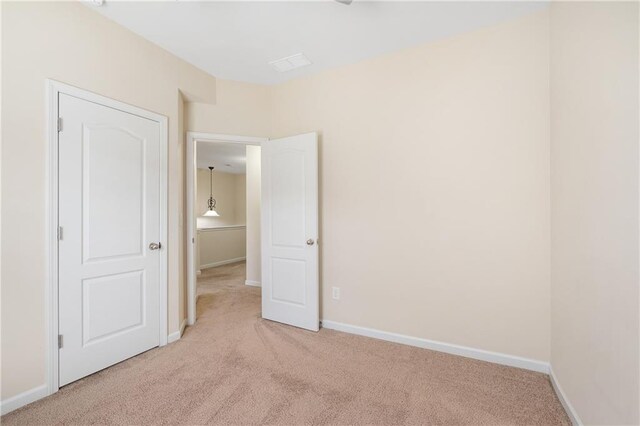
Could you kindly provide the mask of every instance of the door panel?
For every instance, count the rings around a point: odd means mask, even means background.
[[[83,255],[85,262],[125,256],[141,256],[144,238],[143,219],[144,168],[144,156],[145,140],[135,135],[112,126],[83,125],[83,218]]]
[[[83,318],[82,323],[83,337],[82,341],[84,345],[92,343],[144,324],[145,290],[144,270],[135,271],[83,280],[82,286],[83,294]]]
[[[305,306],[306,300],[306,287],[298,284],[306,282],[306,266],[304,261],[290,259],[272,258],[272,262],[271,267],[272,271],[271,280],[271,299],[275,301],[295,304],[301,306]]]
[[[268,319],[315,331],[319,328],[318,223],[317,133],[310,133],[291,137],[267,141],[262,144],[262,317]]]
[[[159,345],[160,250],[149,250],[149,244],[160,240],[160,123],[112,108],[64,94],[59,94],[59,113],[64,126],[59,135],[59,223],[62,229],[62,237],[58,244],[59,258],[59,332],[63,337],[63,344],[59,352],[59,386],[66,384]]]
[[[270,213],[271,213],[273,245],[303,248],[306,240],[305,215],[305,182],[304,178],[305,174],[305,150],[281,149],[275,151],[271,160],[271,188],[275,188],[277,192],[272,194]]]

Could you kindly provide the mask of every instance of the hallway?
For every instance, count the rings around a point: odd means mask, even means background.
[[[209,294],[220,294],[225,292],[234,290],[239,291],[243,288],[246,275],[246,262],[242,261],[212,268],[203,269],[197,278],[197,292],[198,296]],[[198,315],[203,311],[198,306]],[[258,294],[260,293],[258,288]]]

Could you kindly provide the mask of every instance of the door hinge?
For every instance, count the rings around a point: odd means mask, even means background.
[[[62,117],[58,117],[57,122],[57,131],[60,132],[62,131]]]
[[[60,225],[58,228],[57,235],[57,237],[59,241],[63,240],[63,229]]]
[[[63,335],[59,334],[58,337],[58,347],[60,350],[63,346]]]

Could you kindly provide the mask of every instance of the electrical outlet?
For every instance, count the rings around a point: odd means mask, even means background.
[[[339,300],[340,298],[340,288],[338,287],[332,287],[332,298],[336,300]]]

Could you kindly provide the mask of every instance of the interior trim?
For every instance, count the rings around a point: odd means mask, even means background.
[[[200,270],[210,268],[216,267],[228,264],[239,262],[245,260],[246,260],[246,256],[235,258],[220,261],[202,265],[200,265]]]
[[[550,381],[555,392],[558,398],[565,410],[571,421],[574,426],[579,426],[583,425],[583,423],[560,385],[551,365],[549,367],[549,373]]]
[[[180,339],[184,333],[185,327],[186,329],[187,322],[186,318],[181,321],[179,330],[168,335],[168,344],[172,343]]]
[[[197,228],[197,233],[203,232],[224,231],[229,230],[246,229],[246,225],[230,225],[226,226],[222,226],[206,228]]]
[[[515,367],[548,374],[549,370],[549,364],[545,362],[521,357],[458,345],[384,331],[358,326],[327,320],[321,320],[321,326],[325,328],[387,341],[427,349],[475,359],[508,366]]]
[[[4,415],[12,411],[43,398],[49,395],[49,388],[48,384],[44,384],[16,395],[0,402],[0,415]]]

